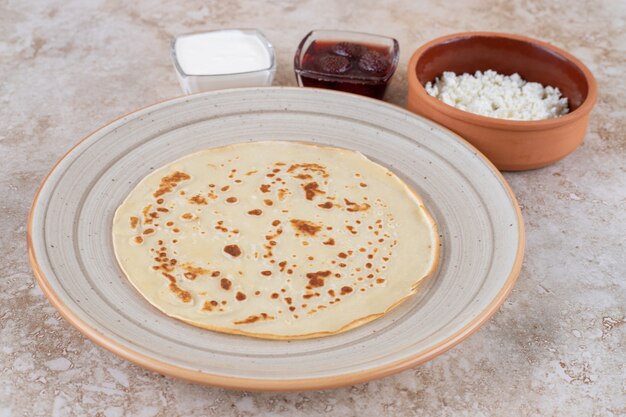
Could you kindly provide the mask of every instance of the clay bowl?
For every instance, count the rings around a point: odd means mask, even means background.
[[[597,99],[597,87],[594,77],[584,64],[568,53],[547,43],[522,36],[498,33],[478,32],[466,32],[441,37],[423,45],[412,55],[408,70],[408,109],[443,125],[463,137],[483,153],[501,170],[513,171],[533,169],[549,165],[563,158],[574,150],[582,143],[588,124],[589,114]],[[481,116],[454,108],[427,94],[424,85],[439,76],[445,71],[452,71],[458,74],[489,70],[508,75],[518,72],[523,79],[557,87],[568,98],[570,111],[567,115],[551,119],[535,121],[512,121]]]

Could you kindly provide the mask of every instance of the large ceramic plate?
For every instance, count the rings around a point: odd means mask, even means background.
[[[501,304],[513,286],[520,269],[524,246],[522,218],[514,196],[501,175],[482,155],[456,135],[424,119],[385,103],[352,95],[304,88],[269,88],[228,90],[174,99],[140,110],[109,124],[83,140],[62,159],[45,180],[33,203],[28,230],[30,257],[38,281],[51,302],[67,320],[95,342],[126,359],[158,372],[198,382],[231,388],[265,390],[295,390],[328,388],[370,380],[414,366],[447,350],[476,330]],[[196,150],[238,142],[262,140],[306,141],[358,150],[397,173],[421,195],[440,228],[442,246],[438,272],[421,285],[419,293],[385,316],[359,328],[329,337],[298,341],[272,341],[211,332],[182,323],[159,312],[133,289],[116,263],[111,240],[111,225],[114,211],[132,188],[153,169]]]

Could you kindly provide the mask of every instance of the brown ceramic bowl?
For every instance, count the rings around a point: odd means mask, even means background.
[[[412,56],[408,70],[408,109],[444,125],[467,140],[488,157],[499,169],[512,171],[539,168],[556,162],[575,150],[582,143],[588,124],[589,114],[597,98],[597,88],[595,80],[588,68],[572,55],[547,43],[522,36],[498,33],[480,32],[469,32],[449,35],[434,40],[420,47]],[[489,70],[508,75],[517,72],[523,79],[559,88],[564,96],[568,98],[570,113],[557,118],[535,121],[515,121],[492,118],[463,111],[444,103],[426,92],[424,85],[439,76],[445,71],[452,71],[458,74]]]

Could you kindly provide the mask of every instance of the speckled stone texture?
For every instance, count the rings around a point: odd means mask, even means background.
[[[623,77],[626,70],[626,2],[621,0],[563,1],[532,1],[478,0],[450,2],[401,0],[396,2],[315,0],[285,1],[172,1],[0,0],[0,191],[1,199],[0,362],[0,416],[315,416],[320,415],[349,416],[626,416],[626,120]],[[386,100],[403,106],[406,93],[406,67],[411,51],[434,37],[458,31],[489,30],[519,33],[549,41],[581,58],[598,78],[600,95],[584,145],[565,160],[542,170],[505,174],[521,204],[527,227],[527,253],[519,282],[502,308],[482,329],[449,352],[424,365],[386,379],[332,391],[282,394],[233,392],[195,385],[150,372],[121,360],[87,340],[57,314],[35,282],[27,259],[25,233],[28,209],[41,179],[70,146],[109,120],[153,102],[181,95],[169,57],[169,40],[175,34],[224,27],[258,27],[271,39],[278,53],[277,85],[293,85],[292,57],[299,40],[312,28],[341,28],[382,33],[399,39],[402,59]]]

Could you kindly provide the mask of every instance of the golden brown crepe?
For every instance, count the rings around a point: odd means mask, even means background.
[[[198,152],[184,157],[153,172],[139,183],[117,210],[113,224],[113,239],[116,256],[128,279],[146,299],[165,314],[206,329],[273,339],[296,339],[329,335],[350,329],[379,317],[413,294],[419,282],[435,270],[438,258],[438,235],[435,223],[417,195],[393,173],[357,152],[337,148],[293,142],[269,141],[242,143]]]

